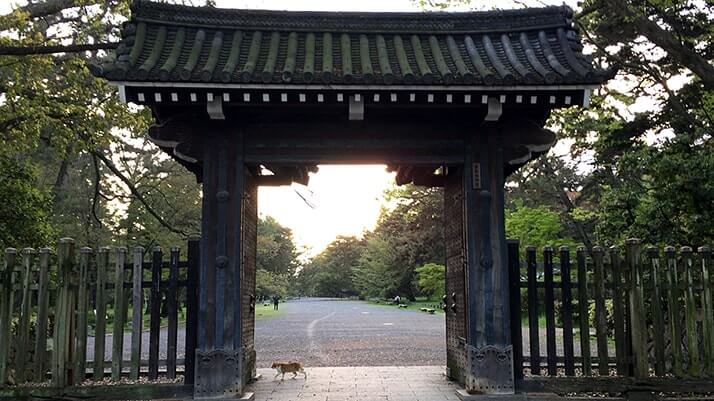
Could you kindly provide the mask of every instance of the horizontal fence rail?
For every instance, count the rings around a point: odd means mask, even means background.
[[[73,240],[66,238],[60,240],[55,251],[48,248],[16,250],[12,248],[5,249],[5,261],[0,277],[0,385],[49,382],[52,387],[66,387],[86,381],[119,381],[125,378],[135,380],[145,374],[149,380],[158,380],[160,372],[168,380],[177,379],[177,373],[186,372],[184,383],[193,383],[194,353],[184,351],[195,349],[197,298],[190,295],[198,278],[196,270],[199,262],[199,239],[191,237],[188,242],[186,260],[181,260],[181,250],[175,246],[166,253],[159,246],[148,251],[142,248],[76,248]],[[185,334],[179,336],[179,325]]]
[[[511,315],[517,379],[541,377],[584,376],[618,377],[642,379],[667,378],[710,379],[714,377],[714,307],[712,299],[712,261],[710,247],[701,247],[694,251],[691,247],[672,248],[643,247],[639,240],[631,239],[626,242],[623,253],[619,247],[578,248],[574,254],[565,246],[556,250],[547,246],[539,252],[535,247],[526,247],[523,259],[517,241],[509,241],[509,261],[511,281]]]

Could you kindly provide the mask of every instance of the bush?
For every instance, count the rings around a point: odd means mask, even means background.
[[[606,319],[607,327],[607,335],[612,336],[614,332],[614,312],[613,301],[610,299],[606,299],[605,302]],[[595,303],[594,302],[589,305],[589,317],[590,327],[597,327],[597,321],[596,316]]]
[[[421,290],[428,295],[430,299],[441,299],[445,292],[445,266],[440,264],[428,263],[415,269],[417,274],[418,284]]]

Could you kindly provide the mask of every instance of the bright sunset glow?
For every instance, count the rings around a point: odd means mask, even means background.
[[[387,173],[385,165],[351,166],[321,165],[318,174],[312,174],[308,187],[295,184],[290,187],[259,187],[259,212],[261,216],[269,215],[274,217],[282,224],[292,229],[298,246],[306,251],[305,256],[312,256],[318,253],[338,235],[357,235],[374,227],[383,201],[382,194],[394,181],[394,173]],[[315,208],[311,208],[295,191],[303,195]]]

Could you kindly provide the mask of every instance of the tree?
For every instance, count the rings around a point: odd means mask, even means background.
[[[276,294],[285,297],[289,292],[300,293],[295,271],[299,264],[298,259],[298,253],[293,239],[291,230],[281,225],[272,216],[267,216],[258,220],[257,241],[256,272],[256,295],[268,297]]]
[[[130,0],[44,0],[17,7],[11,13],[0,16],[0,101],[0,130],[4,145],[0,152],[0,157],[23,161],[26,167],[34,170],[37,174],[25,175],[26,185],[50,194],[43,208],[56,235],[75,237],[79,243],[93,246],[106,244],[126,233],[125,228],[132,223],[121,224],[121,219],[126,218],[134,222],[140,221],[146,230],[158,229],[142,234],[153,241],[141,240],[142,244],[166,241],[160,236],[167,232],[175,234],[170,239],[172,245],[194,231],[192,218],[185,225],[176,210],[182,209],[181,196],[173,196],[161,169],[154,168],[156,163],[167,167],[167,158],[143,137],[152,119],[148,110],[132,108],[120,101],[116,88],[101,79],[94,79],[86,65],[108,56],[102,49],[112,48],[117,39],[121,23],[128,16]],[[188,192],[194,195],[199,193],[195,182]],[[9,224],[8,230],[19,230],[19,224]],[[23,238],[19,233],[11,233],[11,237]],[[181,174],[180,181],[191,175]],[[151,158],[153,163],[142,163]]]
[[[430,297],[428,299],[440,299],[445,293],[445,265],[433,263],[429,263],[418,267],[417,266],[416,271],[418,279],[418,284],[421,290]]]
[[[363,293],[370,296],[392,297],[398,294],[413,301],[418,293],[416,282],[415,268],[426,263],[445,263],[443,224],[443,192],[441,188],[429,188],[406,185],[388,190],[385,197],[386,203],[393,207],[383,209],[375,229],[365,235],[367,246],[365,252],[360,260],[360,267],[356,269],[355,281]]]
[[[256,269],[256,295],[258,299],[272,297],[273,295],[277,295],[283,298],[287,296],[289,287],[288,276],[279,274],[261,269]]]
[[[507,237],[517,239],[525,246],[535,246],[540,249],[547,245],[553,246],[562,245],[573,246],[576,242],[571,238],[564,236],[564,229],[559,214],[548,209],[546,206],[530,207],[519,205],[513,210],[506,210],[505,222]]]
[[[280,275],[294,276],[298,264],[298,252],[290,229],[281,225],[272,216],[267,216],[258,220],[257,249],[257,268]]]
[[[305,295],[314,296],[343,297],[357,295],[353,279],[353,272],[357,265],[365,246],[365,240],[352,237],[339,236],[328,245],[326,249],[316,256],[299,272],[298,279]]]
[[[0,247],[3,249],[7,247],[28,246],[38,247],[45,246],[55,233],[50,223],[50,219],[46,206],[51,200],[51,195],[46,191],[39,189],[32,184],[37,178],[37,173],[32,165],[22,160],[14,160],[0,155],[0,196],[3,200],[0,204]]]

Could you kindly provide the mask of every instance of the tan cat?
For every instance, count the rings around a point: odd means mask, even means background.
[[[282,374],[281,380],[284,380],[285,373],[293,373],[293,378],[297,377],[298,372],[303,374],[305,379],[307,378],[307,374],[304,369],[302,363],[298,362],[291,361],[285,362],[278,361],[273,363],[271,367],[277,370],[277,375],[276,373],[275,378]]]

